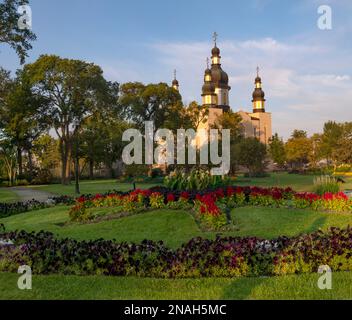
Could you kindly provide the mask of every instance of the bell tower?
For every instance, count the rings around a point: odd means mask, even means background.
[[[265,112],[265,94],[263,90],[262,89],[262,83],[261,79],[259,75],[259,67],[257,67],[257,76],[255,79],[255,88],[252,97],[253,97],[252,101],[253,105],[253,113],[256,113]]]

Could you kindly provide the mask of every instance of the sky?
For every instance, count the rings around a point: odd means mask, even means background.
[[[33,31],[37,36],[26,62],[33,62],[42,54],[55,54],[62,57],[86,60],[101,66],[107,79],[120,82],[139,81],[146,83],[172,82],[173,70],[177,70],[181,94],[185,103],[195,100],[201,102],[201,89],[206,62],[213,46],[212,35],[215,30],[218,35],[218,46],[221,50],[222,68],[229,74],[230,104],[234,111],[242,110],[251,111],[251,98],[257,66],[259,66],[266,98],[266,111],[272,113],[274,131],[286,140],[295,128],[305,130],[310,134],[321,132],[324,122],[329,120],[352,121],[352,0],[224,0],[220,1],[198,0],[125,0],[30,0]],[[0,43],[0,65],[6,69],[13,71],[21,67],[15,52],[6,45]],[[322,5],[330,5],[332,12],[332,30],[319,30],[317,23],[320,16],[317,9]]]

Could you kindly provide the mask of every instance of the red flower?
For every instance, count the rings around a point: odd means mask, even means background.
[[[182,200],[188,200],[189,198],[189,193],[187,192],[181,192],[180,197]]]
[[[233,187],[229,186],[226,191],[227,196],[230,197],[236,193],[236,191]]]
[[[174,202],[175,201],[175,197],[174,194],[171,193],[167,195],[167,202]]]

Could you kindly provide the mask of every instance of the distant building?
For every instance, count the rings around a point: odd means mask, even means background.
[[[202,104],[210,109],[207,123],[202,124],[202,128],[209,128],[215,123],[217,118],[225,112],[228,112],[231,108],[229,104],[229,92],[231,89],[228,76],[226,72],[221,69],[221,61],[220,50],[216,44],[216,34],[214,34],[215,40],[214,38],[215,45],[211,52],[211,67],[208,65],[204,75],[204,83],[202,89]],[[263,143],[267,144],[272,135],[272,120],[271,113],[266,112],[265,107],[265,94],[262,88],[262,81],[259,75],[259,68],[257,68],[257,76],[255,79],[255,88],[252,97],[252,112],[238,111],[238,113],[242,118],[243,131],[246,137],[256,137]],[[175,76],[171,86],[176,90],[179,90],[179,84]]]

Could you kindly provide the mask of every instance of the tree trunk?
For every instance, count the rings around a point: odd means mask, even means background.
[[[89,179],[93,180],[94,178],[94,161],[93,159],[89,159]]]
[[[17,159],[19,171],[19,175],[22,176],[23,172],[23,168],[22,155],[22,149],[19,147],[17,147]]]
[[[28,156],[28,163],[29,173],[30,179],[33,179],[33,162],[31,149],[29,149],[27,150]]]

